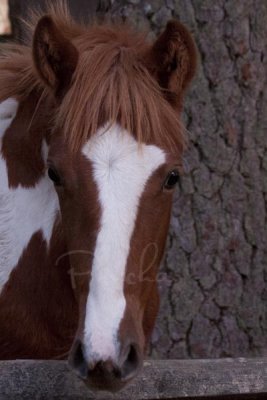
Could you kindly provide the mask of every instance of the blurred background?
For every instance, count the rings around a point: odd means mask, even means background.
[[[153,358],[205,358],[267,355],[267,223],[266,218],[267,182],[267,0],[68,0],[72,13],[80,18],[87,19],[108,14],[113,18],[128,20],[139,29],[148,30],[152,38],[163,28],[169,19],[178,18],[187,26],[194,36],[199,52],[199,62],[198,73],[187,96],[183,118],[189,137],[189,147],[184,158],[185,173],[176,192],[165,258],[160,277],[161,307],[152,341],[151,354]],[[18,16],[26,17],[27,9],[46,3],[38,0],[0,0],[0,30],[3,40],[11,33],[17,39],[24,40]],[[10,15],[13,31],[8,19]]]
[[[11,27],[8,12],[8,1],[6,0],[0,0],[0,34],[3,35],[7,35],[11,34]]]

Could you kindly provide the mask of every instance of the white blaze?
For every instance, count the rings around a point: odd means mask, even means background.
[[[126,303],[124,295],[124,285],[125,269],[130,247],[130,241],[134,228],[140,199],[149,178],[152,174],[165,160],[165,153],[159,148],[152,145],[144,145],[140,148],[137,142],[128,132],[123,131],[117,124],[108,129],[103,128],[87,142],[83,149],[83,154],[92,162],[94,178],[98,188],[101,209],[100,230],[97,237],[93,261],[89,295],[87,301],[84,334],[84,343],[86,356],[89,361],[105,360],[110,358],[116,361],[119,353],[119,344],[117,339],[118,329],[124,314]]]
[[[9,189],[8,180],[7,166],[5,161],[1,154],[2,143],[2,139],[7,129],[11,124],[17,112],[18,104],[13,98],[0,103],[0,293],[8,280],[12,271],[16,266],[24,250],[27,246],[33,234],[41,230],[44,238],[49,244],[56,216],[56,213],[59,208],[57,195],[49,178],[45,176],[32,188],[25,188],[20,185],[16,188]],[[45,145],[43,145],[43,152],[45,152]]]

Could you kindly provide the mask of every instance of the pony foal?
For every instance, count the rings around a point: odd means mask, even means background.
[[[49,15],[39,16],[33,29],[31,46],[9,45],[4,48],[0,60],[0,335],[0,359],[29,358],[36,359],[65,358],[69,352],[69,363],[76,372],[90,387],[112,390],[120,389],[135,376],[140,369],[158,311],[157,271],[164,249],[169,223],[173,190],[178,180],[182,153],[185,141],[180,116],[185,91],[195,72],[196,60],[195,46],[189,33],[181,23],[170,20],[165,30],[153,44],[124,26],[101,25],[89,27],[81,26],[72,20],[67,11],[61,7],[51,9]]]

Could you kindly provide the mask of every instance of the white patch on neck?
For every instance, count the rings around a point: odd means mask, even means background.
[[[21,256],[24,250],[27,246],[33,234],[40,230],[43,234],[44,239],[49,243],[52,233],[57,211],[59,209],[58,200],[54,187],[49,178],[45,176],[32,188],[25,188],[19,185],[16,189],[9,188],[8,181],[8,176],[6,163],[0,152],[0,295],[3,288],[9,279],[12,270],[16,267]],[[18,104],[13,98],[0,103],[0,151],[2,147],[2,139],[7,129],[16,115]],[[43,146],[43,152],[45,152],[45,143]]]
[[[159,148],[152,145],[142,145],[141,149],[135,139],[127,132],[122,130],[117,124],[108,129],[102,128],[96,135],[87,142],[83,149],[83,154],[92,162],[94,178],[98,188],[102,214],[100,221],[100,230],[97,237],[92,269],[89,295],[87,301],[84,334],[84,343],[86,356],[89,362],[100,360],[104,361],[110,358],[117,361],[119,354],[118,330],[125,311],[126,303],[124,295],[124,281],[126,265],[130,247],[130,241],[134,228],[140,199],[149,178],[156,169],[165,162],[165,153]]]

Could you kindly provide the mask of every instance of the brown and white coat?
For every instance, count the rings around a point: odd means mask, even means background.
[[[76,25],[61,6],[50,10],[51,16],[38,17],[31,47],[9,45],[0,61],[0,338],[0,359],[21,358],[61,358],[67,355],[71,347],[70,362],[77,373],[93,386],[108,389],[116,389],[124,385],[139,370],[154,324],[158,309],[157,270],[163,254],[169,222],[174,184],[177,180],[185,141],[180,116],[184,92],[193,76],[196,63],[195,47],[189,33],[179,22],[171,21],[156,42],[152,45],[128,28],[108,25],[85,27]]]

